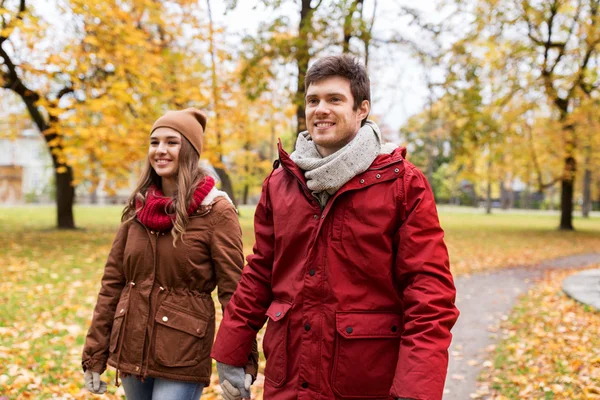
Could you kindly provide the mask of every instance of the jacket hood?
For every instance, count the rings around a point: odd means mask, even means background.
[[[226,192],[219,190],[215,187],[214,186],[204,199],[201,204],[203,206],[209,205],[211,203],[218,197],[223,197],[233,205],[233,203],[229,196],[228,196]]]

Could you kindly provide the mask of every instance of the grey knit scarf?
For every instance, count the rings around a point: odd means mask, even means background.
[[[390,154],[398,146],[391,144],[381,145],[381,134],[377,125],[373,121],[368,121],[359,130],[354,139],[344,147],[333,154],[323,157],[318,152],[315,144],[307,131],[301,132],[298,136],[295,150],[290,157],[304,172],[308,187],[319,202],[321,207],[325,206],[329,198],[336,193],[338,189],[355,176],[367,170],[372,163],[379,154]]]

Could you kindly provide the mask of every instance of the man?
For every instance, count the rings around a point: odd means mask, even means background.
[[[225,399],[248,398],[249,379],[245,381],[244,371],[255,335],[269,318],[263,343],[266,360],[264,398],[268,400],[361,398],[366,399],[441,399],[447,368],[447,350],[451,340],[450,331],[459,314],[454,304],[455,289],[432,191],[422,173],[404,159],[405,150],[381,143],[381,135],[376,124],[366,119],[370,111],[370,83],[365,69],[350,56],[335,56],[320,59],[308,71],[305,79],[307,130],[298,136],[295,150],[290,156],[279,146],[279,160],[275,162],[275,169],[265,181],[255,216],[256,243],[239,285],[226,310],[212,353],[217,362]]]

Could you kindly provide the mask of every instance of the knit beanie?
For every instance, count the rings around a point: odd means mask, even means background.
[[[185,137],[191,144],[200,156],[202,152],[203,137],[207,118],[203,112],[194,108],[188,108],[184,110],[169,111],[157,120],[152,127],[150,134],[152,134],[157,128],[165,127],[173,129]]]

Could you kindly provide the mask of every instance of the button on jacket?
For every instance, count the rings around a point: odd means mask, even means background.
[[[83,351],[83,368],[102,373],[108,364],[128,374],[202,383],[206,385],[210,384],[211,366],[210,353],[215,333],[215,307],[210,293],[217,287],[219,300],[223,307],[227,304],[239,281],[243,265],[243,252],[240,227],[235,209],[224,197],[218,197],[210,204],[199,208],[190,218],[182,242],[178,241],[174,249],[170,232],[159,232],[149,229],[136,220],[121,224],[116,236],[105,268],[98,300]],[[256,353],[248,359],[248,371],[256,376]]]
[[[455,289],[449,266],[448,256],[431,189],[421,172],[404,159],[405,149],[397,149],[391,154],[379,155],[368,170],[350,180],[331,197],[323,211],[308,188],[303,173],[280,147],[281,168],[277,168],[265,181],[255,216],[256,243],[237,289],[228,306],[211,355],[220,362],[240,366],[245,364],[257,331],[268,320],[263,346],[266,359],[264,397],[269,400],[317,399],[394,399],[398,397],[440,400],[442,396],[448,361],[447,350],[451,340],[450,330],[459,315],[454,303]]]

